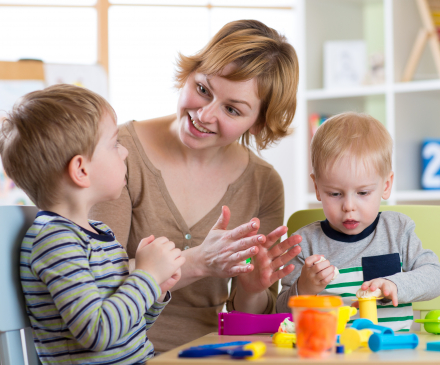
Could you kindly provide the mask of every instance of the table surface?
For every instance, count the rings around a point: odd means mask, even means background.
[[[380,351],[376,353],[372,352],[367,348],[362,348],[349,354],[334,354],[325,360],[321,359],[303,359],[299,358],[295,349],[276,347],[272,342],[271,335],[232,336],[221,336],[216,333],[211,333],[168,352],[162,354],[149,361],[147,365],[172,365],[176,364],[213,365],[227,364],[249,361],[243,360],[233,360],[229,356],[225,355],[202,358],[178,358],[178,352],[189,347],[207,344],[214,344],[235,341],[262,341],[266,343],[267,347],[266,353],[259,359],[251,362],[266,364],[305,364],[310,365],[326,363],[335,364],[361,364],[370,363],[391,365],[412,364],[440,364],[440,352],[430,351],[426,351],[426,342],[440,341],[440,335],[434,335],[423,332],[415,332],[419,337],[419,346],[414,350],[396,350]]]

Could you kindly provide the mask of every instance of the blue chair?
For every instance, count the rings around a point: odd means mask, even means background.
[[[31,225],[38,211],[37,207],[31,206],[0,206],[0,230],[1,234],[0,273],[0,359],[2,365],[25,365],[25,356],[29,365],[34,365],[41,364],[38,358],[34,344],[29,319],[27,314],[20,281],[19,269],[20,270],[19,262],[21,242],[26,232]],[[25,339],[23,344],[21,338]]]

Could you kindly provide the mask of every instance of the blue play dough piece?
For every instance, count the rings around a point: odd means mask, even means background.
[[[440,342],[430,342],[428,343],[427,344],[427,349],[425,350],[430,351],[440,351]]]
[[[394,335],[373,333],[370,337],[368,343],[370,350],[376,352],[382,350],[405,349],[413,349],[417,347],[419,342],[418,336],[416,334],[398,335]]]
[[[351,328],[359,330],[365,329],[369,329],[375,333],[390,335],[394,335],[394,331],[390,328],[373,324],[372,320],[362,318],[360,319],[356,319],[353,323],[351,327]]]

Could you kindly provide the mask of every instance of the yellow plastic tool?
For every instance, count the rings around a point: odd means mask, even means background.
[[[272,338],[272,342],[278,347],[282,347],[293,348],[296,343],[296,334],[290,333],[286,333],[278,332],[274,334]]]
[[[358,330],[351,328],[349,328],[344,330],[340,336],[339,343],[344,346],[344,353],[350,353],[355,350],[362,346],[367,348],[369,338],[374,332],[368,329]]]
[[[374,324],[378,324],[377,311],[377,306],[376,301],[382,298],[371,297],[369,298],[359,298],[358,297],[360,318],[363,318],[371,320]]]
[[[353,307],[347,306],[341,306],[343,307],[339,307],[338,312],[337,333],[337,334],[341,334],[344,331],[347,324],[350,319],[350,317],[356,315],[357,311],[357,309]]]
[[[253,355],[245,358],[248,360],[254,360],[259,358],[265,354],[266,350],[266,345],[264,342],[260,341],[256,341],[249,344],[243,346],[243,350],[251,350],[253,353]]]

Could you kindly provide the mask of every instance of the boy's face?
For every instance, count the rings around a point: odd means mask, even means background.
[[[101,119],[99,127],[99,133],[100,137],[91,160],[91,170],[90,170],[94,193],[98,201],[102,201],[118,199],[126,182],[125,177],[127,169],[124,161],[128,155],[128,150],[118,142],[118,129],[113,116],[106,112]]]
[[[332,228],[340,232],[350,235],[358,234],[374,222],[379,211],[381,199],[388,199],[390,195],[394,176],[392,171],[385,179],[379,175],[373,167],[367,168],[364,163],[354,164],[351,157],[342,158],[330,168],[323,172],[317,181],[312,173],[311,176],[314,182],[317,199],[322,202],[324,213]]]

